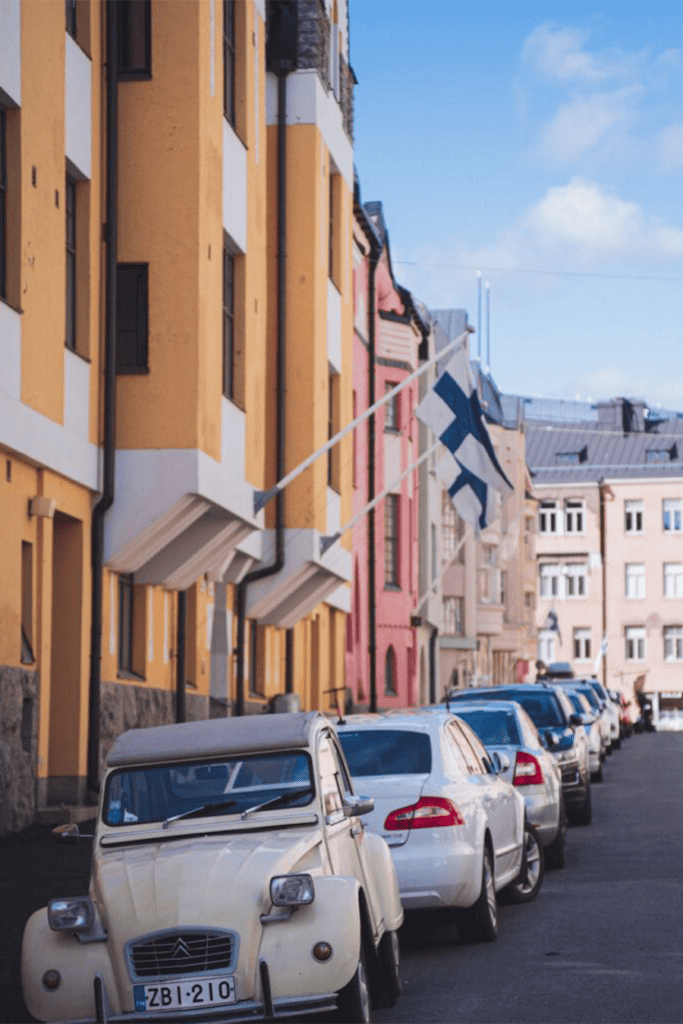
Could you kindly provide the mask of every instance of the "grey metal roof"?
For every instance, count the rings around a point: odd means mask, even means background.
[[[117,738],[106,760],[108,767],[178,760],[198,759],[281,748],[294,748],[307,746],[312,725],[315,719],[324,717],[318,712],[253,715],[236,718],[226,718],[196,721],[173,725],[130,730]]]

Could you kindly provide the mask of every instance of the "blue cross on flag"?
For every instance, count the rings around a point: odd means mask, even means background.
[[[495,518],[496,508],[493,498],[492,489],[508,495],[513,489],[497,458],[487,430],[476,387],[472,376],[466,347],[462,345],[457,348],[436,383],[415,410],[416,416],[429,427],[446,448],[447,452],[437,465],[437,471],[446,486],[458,512],[463,519],[478,524],[483,529]]]

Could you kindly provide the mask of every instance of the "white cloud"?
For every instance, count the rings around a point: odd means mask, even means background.
[[[667,171],[675,171],[683,168],[683,122],[678,122],[670,125],[661,132],[659,136],[659,144],[663,168]]]
[[[563,27],[551,22],[547,22],[534,29],[525,42],[522,54],[523,63],[544,80],[566,85],[577,84],[594,87],[610,80],[635,78],[642,61],[642,55],[628,55],[617,49],[591,53],[584,47],[591,33],[583,29]]]
[[[541,131],[540,149],[555,162],[572,161],[598,146],[612,129],[632,123],[636,115],[636,105],[642,93],[641,87],[634,85],[604,93],[597,93],[587,96],[575,96],[560,104],[555,115]]]

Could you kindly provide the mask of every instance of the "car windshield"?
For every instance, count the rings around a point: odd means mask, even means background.
[[[582,705],[578,694],[574,693],[567,693],[567,696],[571,702],[576,712],[583,714],[585,713],[585,709]]]
[[[455,713],[469,725],[485,745],[504,745],[521,746],[521,741],[514,713],[506,710],[459,710]]]
[[[427,774],[431,772],[432,760],[430,739],[428,734],[409,730],[365,729],[357,731],[339,730],[339,738],[352,775],[356,777],[362,776]]]
[[[310,758],[302,751],[215,759],[210,761],[190,762],[125,769],[114,772],[108,778],[103,810],[103,821],[110,826],[169,821],[221,814],[239,814],[287,795],[285,804],[288,808],[305,806],[313,800],[314,792]]]
[[[588,685],[577,688],[577,692],[583,694],[590,704],[593,709],[599,711],[600,705],[597,695],[591,686]]]

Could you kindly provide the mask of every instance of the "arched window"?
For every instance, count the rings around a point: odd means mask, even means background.
[[[396,658],[394,648],[390,645],[386,652],[385,663],[385,695],[397,695],[396,682]]]

